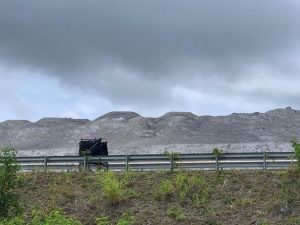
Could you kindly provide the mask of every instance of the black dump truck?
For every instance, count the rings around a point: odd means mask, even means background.
[[[108,153],[107,142],[103,142],[101,138],[97,138],[93,139],[81,139],[81,140],[79,144],[79,155],[82,156],[95,156],[108,155]]]
[[[79,155],[82,156],[104,156],[108,155],[108,151],[107,142],[102,140],[101,138],[95,138],[93,139],[81,139],[79,143]],[[108,163],[106,162],[101,162],[103,161],[99,162],[89,163],[88,167],[90,164],[94,164],[95,165],[99,168],[106,167],[104,168],[108,169]]]

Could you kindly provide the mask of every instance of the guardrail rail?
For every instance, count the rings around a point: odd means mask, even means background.
[[[28,157],[16,157],[17,162],[20,164],[22,171],[32,171],[36,170],[53,171],[87,171],[99,169],[120,170],[171,170],[182,169],[205,170],[217,170],[240,169],[263,169],[261,170],[287,168],[296,162],[293,152],[253,152],[251,153],[224,153],[220,156],[216,156],[211,153],[189,154],[169,154],[171,155],[157,154],[131,155],[112,155],[95,157],[70,156],[50,156]]]

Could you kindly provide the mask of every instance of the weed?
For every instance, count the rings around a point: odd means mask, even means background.
[[[214,156],[218,158],[223,155],[223,150],[218,148],[214,148],[212,152]]]
[[[190,179],[190,195],[192,195],[192,201],[197,205],[201,205],[207,202],[212,192],[211,188],[207,182],[206,182],[202,176],[195,176]]]
[[[131,225],[133,222],[133,216],[129,215],[131,214],[124,213],[120,219],[118,220],[117,225]],[[99,225],[110,225],[112,224],[109,217],[105,216],[101,216],[101,217],[96,219],[96,224]]]
[[[109,218],[110,217],[102,216],[101,217],[96,219],[96,224],[99,225],[111,225]]]
[[[135,179],[135,173],[131,170],[130,169],[126,171],[125,170],[122,182],[123,185],[127,187],[132,187],[134,185]]]
[[[280,183],[279,188],[280,186],[279,199],[273,204],[274,212],[275,210],[274,214],[279,213],[283,215],[291,215],[296,209],[299,204],[300,194],[299,190],[300,186],[300,175],[299,171],[294,169],[291,169],[286,172],[282,173],[280,173]]]
[[[176,219],[177,221],[181,221],[185,219],[186,217],[183,212],[181,208],[178,206],[173,207],[175,206],[171,207],[167,210],[167,215],[172,218]]]
[[[170,151],[165,151],[164,154],[169,158],[173,157],[173,160],[180,160],[180,153],[178,152],[172,152],[174,151],[168,152]]]
[[[98,177],[99,175],[100,174],[100,180],[102,187],[104,196],[108,201],[111,205],[118,205],[124,197],[124,191],[123,191],[121,182],[117,179],[114,173],[110,171],[106,171],[108,172],[102,173],[98,173]]]
[[[180,202],[183,202],[186,198],[189,191],[188,187],[186,186],[188,185],[186,185],[182,187],[179,192],[179,198]]]
[[[165,151],[164,154],[171,160],[173,164],[173,168],[170,169],[175,169],[179,168],[180,164],[181,164],[180,162],[181,158],[181,154],[178,152],[173,152]]]
[[[205,224],[210,225],[218,225],[219,223],[217,219],[216,213],[212,208],[208,207],[205,210]]]
[[[287,224],[294,225],[300,225],[300,217],[290,217],[289,219],[288,217]]]
[[[72,218],[69,218],[64,215],[59,211],[56,210],[52,212],[47,216],[46,215],[44,222],[40,224],[36,224],[38,225],[72,225],[80,225],[82,224],[78,221]],[[36,225],[35,224],[31,224],[34,225]]]
[[[175,189],[171,181],[163,181],[160,185],[156,193],[156,198],[159,199],[163,200],[169,197],[171,197],[175,190]]]
[[[188,178],[186,174],[187,173],[178,173],[175,178],[175,184],[176,188],[180,189],[184,188],[187,184],[188,182]]]
[[[98,196],[94,195],[90,195],[92,196],[89,196],[88,201],[89,204],[94,205],[98,203],[99,201],[99,200]]]
[[[246,197],[243,197],[235,199],[235,202],[234,202],[237,206],[241,207],[245,207],[254,205],[255,203],[253,199]]]
[[[7,219],[0,221],[0,225],[25,225],[25,222],[23,218],[19,217],[14,217],[16,218],[8,219]]]
[[[262,219],[263,220],[259,220],[255,223],[258,225],[267,225],[271,224],[267,221]]]
[[[201,176],[193,176],[191,179],[191,184],[197,186],[201,186],[199,187],[205,186],[207,185],[203,177]]]
[[[291,142],[292,144],[293,149],[294,147],[294,156],[297,160],[298,170],[300,170],[300,144],[296,138],[292,138]]]
[[[12,219],[8,220],[3,220],[0,224],[1,225],[49,225],[83,225],[78,220],[71,218],[67,217],[57,210],[54,210],[49,214],[45,216],[42,216],[41,213],[34,211],[33,213],[33,217],[31,221],[32,222],[25,222],[25,220],[21,217],[16,217]]]
[[[65,182],[68,184],[73,184],[72,181],[72,179],[73,173],[69,172],[61,172],[64,179],[64,183]]]
[[[188,186],[189,181],[188,177],[186,173],[181,172],[177,174],[175,178],[175,186],[177,190],[179,193],[179,198],[180,202],[183,202],[186,198],[189,191],[189,184]]]
[[[130,215],[126,213],[124,213],[117,223],[117,225],[131,225],[133,222],[133,217]]]

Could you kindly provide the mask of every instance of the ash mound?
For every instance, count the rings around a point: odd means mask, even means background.
[[[6,145],[10,144],[18,149],[21,155],[78,155],[78,143],[81,138],[88,138],[101,137],[107,140],[109,145],[110,154],[128,154],[161,153],[166,150],[171,151],[178,151],[184,153],[209,152],[215,147],[219,147],[229,152],[240,151],[290,151],[291,149],[289,142],[292,137],[300,137],[300,111],[288,107],[286,108],[272,110],[265,113],[236,113],[226,116],[198,116],[189,112],[169,112],[158,118],[146,118],[134,112],[111,112],[99,117],[93,121],[82,119],[60,118],[44,118],[34,123],[22,120],[16,121],[5,121],[0,123],[0,145]]]
[[[120,111],[112,111],[114,112],[110,112],[101,116],[94,120],[95,123],[95,121],[104,120],[119,119],[123,120],[121,119],[129,120],[136,117],[140,117],[140,115],[134,112]]]

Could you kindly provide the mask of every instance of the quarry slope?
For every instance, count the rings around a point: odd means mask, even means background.
[[[13,120],[5,121],[0,123],[0,146],[11,144],[18,150],[20,155],[78,155],[78,143],[81,138],[88,138],[101,137],[107,140],[109,145],[110,154],[162,153],[166,150],[171,151],[178,151],[184,153],[207,152],[211,152],[213,147],[220,147],[229,152],[252,151],[290,151],[291,149],[289,142],[292,137],[300,137],[300,110],[295,110],[289,107],[269,111],[264,113],[236,113],[226,116],[198,116],[188,112],[170,112],[158,118],[147,118],[133,112],[110,112],[92,121],[84,119],[58,118],[45,118],[35,122],[19,120]]]

